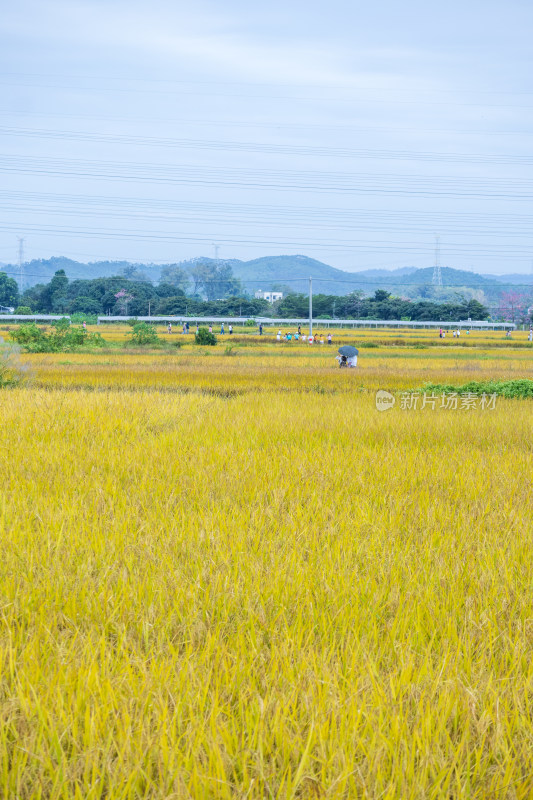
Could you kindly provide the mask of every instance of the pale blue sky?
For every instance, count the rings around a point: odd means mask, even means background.
[[[151,2],[19,2],[3,10],[0,50],[1,84],[0,119],[0,262],[16,257],[17,236],[24,236],[27,259],[63,255],[82,260],[125,258],[160,262],[213,254],[217,242],[221,257],[247,259],[269,254],[303,253],[344,269],[432,265],[435,233],[441,236],[443,265],[489,272],[530,272],[533,257],[530,135],[533,125],[531,42],[533,9],[524,2],[421,3],[269,2],[258,8],[243,2]]]

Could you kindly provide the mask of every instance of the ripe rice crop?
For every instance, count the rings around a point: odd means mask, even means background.
[[[405,389],[424,384],[529,377],[531,351],[390,347],[362,350],[358,370],[338,370],[328,346],[301,348],[271,342],[237,349],[235,358],[224,357],[225,342],[210,350],[187,344],[175,354],[113,352],[23,356],[34,377],[28,385],[1,392],[0,460],[1,601],[0,797],[27,800],[174,798],[388,798],[530,798],[533,793],[532,718],[533,656],[531,439],[533,404],[500,398],[491,411],[375,410],[376,388]]]

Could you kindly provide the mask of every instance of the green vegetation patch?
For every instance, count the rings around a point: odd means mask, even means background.
[[[514,380],[490,381],[472,381],[461,385],[443,384],[435,384],[429,383],[424,385],[421,390],[425,392],[442,393],[469,393],[478,395],[487,394],[494,394],[506,398],[533,398],[533,380],[527,379],[516,379]]]

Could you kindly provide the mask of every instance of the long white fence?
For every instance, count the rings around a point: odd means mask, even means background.
[[[510,322],[498,323],[493,322],[464,320],[456,321],[416,321],[394,320],[353,320],[335,319],[328,320],[313,318],[313,326],[325,328],[333,327],[398,328],[428,328],[498,330],[515,329],[516,325]],[[182,324],[186,322],[195,325],[223,324],[244,325],[250,317],[210,316],[141,316],[134,318],[138,321],[143,321],[155,324],[165,324],[169,323]],[[292,326],[308,326],[309,318],[286,318],[282,319],[259,317],[253,317],[258,325],[283,327]],[[123,316],[98,316],[98,324],[125,322],[130,318]]]
[[[4,315],[0,315],[0,322],[14,322],[43,321],[43,322],[59,320],[65,318],[70,320],[70,315],[58,315],[36,314],[20,315],[22,314],[6,314]]]
[[[516,324],[509,322],[498,323],[494,322],[465,320],[453,321],[417,321],[395,320],[371,320],[367,319],[357,320],[333,319],[328,320],[313,318],[313,326],[325,328],[335,327],[396,328],[425,328],[499,330],[516,329]],[[159,324],[182,324],[186,322],[195,325],[221,324],[244,325],[250,317],[210,316],[170,316],[138,316],[135,320]],[[0,316],[0,323],[39,321],[46,322],[58,320],[64,318],[70,319],[69,315],[53,315],[41,314],[25,315],[7,314]],[[306,327],[309,322],[309,318],[285,318],[281,319],[261,317],[254,317],[257,325],[284,327],[291,326],[299,326]],[[97,316],[98,325],[109,323],[123,323],[132,317],[120,316]]]

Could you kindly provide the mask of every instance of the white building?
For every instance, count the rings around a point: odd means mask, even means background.
[[[255,293],[255,299],[262,299],[266,300],[270,303],[273,303],[283,298],[283,292],[266,291],[258,290]]]

